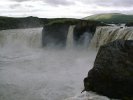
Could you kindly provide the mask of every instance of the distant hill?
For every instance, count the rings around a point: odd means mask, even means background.
[[[49,25],[57,23],[69,23],[73,24],[78,22],[79,21],[78,19],[68,18],[55,18],[51,19],[45,18],[40,18],[31,16],[27,17],[18,17],[20,18],[10,17],[0,16],[0,30],[11,29],[26,28],[42,27],[45,25]]]
[[[14,29],[27,28],[43,27],[44,25],[47,26],[62,24],[74,25],[79,23],[83,21],[82,19],[66,18],[54,18],[50,19],[46,18],[40,18],[31,16],[27,17],[18,17],[20,18],[10,17],[0,16],[0,30],[10,29]],[[85,19],[85,22],[94,23],[92,24],[97,23],[101,23],[98,21],[94,21],[88,20],[86,21]]]
[[[118,13],[109,13],[105,14],[98,14],[90,16],[88,16],[82,19],[88,20],[92,20],[101,21],[107,23],[126,23],[133,22],[133,15],[129,15]]]
[[[30,17],[17,18],[9,17],[0,16],[0,30],[7,29],[21,28],[25,28],[38,27],[42,26],[43,22],[42,24],[42,20],[43,20],[44,22],[48,20],[46,19],[39,19],[40,18],[30,16]]]

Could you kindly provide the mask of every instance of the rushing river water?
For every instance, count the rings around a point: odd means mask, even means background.
[[[41,48],[41,34],[42,28],[34,28],[30,29],[20,29],[6,30],[0,31],[0,100],[89,100],[103,100],[107,100],[109,99],[105,97],[101,97],[92,93],[86,93],[80,94],[83,89],[83,80],[87,75],[88,71],[92,68],[96,53],[95,51],[70,49],[72,50],[67,49],[59,50],[60,49]]]

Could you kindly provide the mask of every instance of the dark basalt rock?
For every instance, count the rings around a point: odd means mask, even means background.
[[[80,20],[76,19],[72,19],[63,18],[59,19],[50,19],[52,20],[48,22],[50,23],[44,25],[42,33],[42,44],[43,48],[45,46],[64,47],[66,46],[66,43],[68,31],[70,25],[74,25],[78,23]]]
[[[43,29],[42,36],[42,45],[45,46],[51,46],[64,47],[66,45],[66,41],[69,27],[69,25],[67,24],[57,23],[59,24],[54,24],[49,26],[45,26]]]
[[[133,22],[129,22],[128,24],[127,22],[125,26],[130,27],[132,27],[133,26]]]
[[[85,91],[93,91],[98,93],[102,95],[109,96],[107,97],[114,98],[123,99],[127,100],[126,98],[130,98],[128,100],[132,100],[133,96],[133,40],[117,40],[115,41],[105,45],[101,46],[99,50],[94,63],[94,67],[88,72],[88,75],[84,80]]]

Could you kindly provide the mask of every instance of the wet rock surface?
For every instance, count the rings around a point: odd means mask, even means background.
[[[48,45],[53,46],[62,46],[60,47],[65,46],[66,42],[67,36],[69,25],[65,24],[55,24],[57,25],[45,26],[45,28],[43,28],[42,35],[42,45],[45,46],[50,46]]]
[[[93,91],[103,95],[107,96],[111,98],[125,99],[126,100],[132,100],[133,94],[133,86],[132,88],[133,82],[133,40],[116,40],[116,41],[109,43],[105,45],[101,46],[99,50],[94,63],[94,67],[88,72],[88,75],[84,80],[85,91]]]

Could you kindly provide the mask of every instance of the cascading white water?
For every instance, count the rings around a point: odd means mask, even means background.
[[[92,38],[92,34],[87,32],[82,33],[84,34],[80,33],[82,34],[80,37],[76,46],[77,47],[84,49],[88,47],[91,39]],[[71,25],[68,30],[67,40],[66,43],[66,47],[67,49],[71,49],[75,47],[74,44],[75,40],[74,42],[74,31],[75,25]],[[81,42],[81,43],[80,44],[80,42]],[[79,43],[79,44],[78,45],[78,43]]]
[[[8,30],[0,31],[0,100],[63,100],[69,98],[69,100],[74,99],[68,97],[73,97],[74,95],[79,94],[83,89],[83,79],[87,76],[87,72],[92,68],[93,64],[96,54],[97,53],[93,51],[77,50],[62,50],[43,48],[38,48],[41,44],[41,34],[42,28],[38,28],[34,29],[20,29]],[[96,100],[99,98],[99,100],[103,100],[102,98],[97,95],[91,94],[91,93],[86,97]],[[73,98],[78,98],[75,100],[85,100],[86,96],[84,93],[83,95],[75,97]],[[107,100],[109,99],[104,99]]]
[[[120,28],[122,27],[115,27],[108,26],[104,27],[99,27],[97,28],[93,38],[91,41],[90,47],[93,48],[98,48],[102,45],[106,44],[115,40],[118,39],[133,40],[133,27],[126,27]]]
[[[80,47],[84,48],[84,49],[88,47],[90,43],[91,37],[92,39],[92,34],[87,32],[84,32],[82,36],[80,37],[79,41],[83,41],[83,42]]]
[[[12,29],[7,31],[7,30],[0,31],[0,46],[3,47],[8,46],[12,46],[12,47],[14,46],[21,47],[25,46],[30,47],[41,47],[41,34],[42,28],[37,28],[39,29],[33,28],[29,28],[31,29]]]
[[[71,49],[69,48],[73,48],[74,44],[73,33],[75,26],[76,25],[71,25],[69,28],[67,38],[66,44],[66,48]]]

